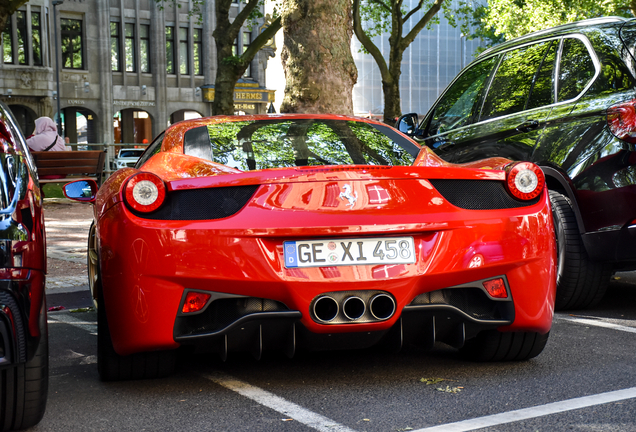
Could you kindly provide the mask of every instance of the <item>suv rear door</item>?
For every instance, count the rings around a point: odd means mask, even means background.
[[[554,39],[522,46],[483,60],[470,67],[457,79],[440,99],[423,124],[427,126],[424,131],[425,143],[446,160],[458,163],[494,156],[505,157],[516,160],[529,160],[550,112],[553,99],[553,74],[557,51],[557,43]],[[463,106],[470,105],[473,109],[463,122],[453,123],[446,120],[464,98]],[[488,70],[487,77],[476,92],[468,84],[473,80],[473,86],[480,83],[477,79],[485,77]],[[462,94],[461,88],[468,89]]]

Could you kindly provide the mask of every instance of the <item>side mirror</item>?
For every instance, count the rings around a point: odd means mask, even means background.
[[[94,202],[98,188],[97,184],[94,180],[88,179],[90,180],[79,180],[65,184],[63,188],[64,193],[67,198],[77,201],[84,202]]]
[[[401,132],[406,134],[410,136],[414,135],[417,130],[417,126],[419,122],[417,113],[410,113],[401,116],[396,123],[396,128]]]

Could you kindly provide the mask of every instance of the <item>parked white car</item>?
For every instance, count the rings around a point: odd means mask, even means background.
[[[118,169],[126,167],[134,167],[134,166],[139,158],[143,153],[146,150],[142,148],[139,149],[135,148],[127,148],[125,149],[120,149],[117,156],[113,161],[113,169]]]

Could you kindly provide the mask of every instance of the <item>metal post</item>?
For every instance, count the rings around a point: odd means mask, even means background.
[[[462,33],[460,37],[460,69],[461,71],[464,67],[464,42],[466,35],[465,35]]]
[[[62,135],[61,117],[60,98],[60,90],[59,67],[59,55],[58,57],[59,47],[57,31],[57,27],[56,6],[57,6],[63,3],[63,0],[52,0],[53,10],[53,15],[54,21],[53,26],[53,30],[55,37],[55,53],[56,75],[56,81],[57,103],[57,121],[58,135]]]

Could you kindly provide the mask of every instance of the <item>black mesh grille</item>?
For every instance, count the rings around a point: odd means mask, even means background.
[[[248,186],[226,187],[213,188],[180,190],[168,192],[166,200],[159,209],[151,213],[132,212],[138,216],[147,219],[168,220],[206,220],[219,219],[234,215],[244,207],[259,187],[257,184]]]
[[[266,312],[271,312],[288,311],[289,309],[282,303],[269,299],[247,297],[245,298],[239,298],[221,299],[213,301],[204,312],[196,315],[180,317],[182,323],[180,335],[187,335],[217,331],[226,327],[242,317],[255,313]]]
[[[516,199],[510,195],[502,181],[488,180],[439,179],[431,179],[430,182],[449,203],[461,208],[471,210],[492,210],[524,207],[536,204],[539,200],[539,197],[532,200],[524,201]]]
[[[411,303],[411,305],[425,305],[444,304],[456,307],[473,318],[483,320],[495,320],[508,319],[507,306],[509,302],[493,301],[480,289],[476,288],[454,288],[434,291],[417,296]]]

